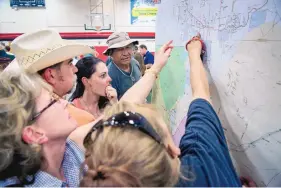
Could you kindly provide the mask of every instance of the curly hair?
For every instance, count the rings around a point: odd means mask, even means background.
[[[85,164],[87,165],[87,169],[80,183],[80,186],[85,187],[116,187],[114,186],[123,187],[156,187],[160,186],[162,187],[175,185],[180,176],[180,162],[178,158],[172,158],[164,146],[160,144],[142,132],[132,127],[126,127],[126,129],[118,127],[105,127],[102,129],[98,129],[92,133],[93,143],[86,148],[86,155]],[[125,102],[120,102],[105,109],[105,120],[115,114],[126,111],[131,111],[136,112],[144,116],[154,129],[160,136],[165,144],[166,140],[166,137],[159,124],[159,115],[152,106],[146,105],[138,105]]]
[[[19,186],[33,183],[34,179],[34,174],[40,169],[41,161],[41,148],[38,146],[29,145],[22,140],[22,131],[24,127],[31,124],[30,120],[34,114],[36,105],[35,100],[40,94],[42,87],[50,89],[38,75],[27,75],[20,72],[2,72],[0,76],[0,162],[0,180],[4,180],[13,177],[17,177],[20,182]]]

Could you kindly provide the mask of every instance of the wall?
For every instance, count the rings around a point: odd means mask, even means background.
[[[0,33],[21,33],[28,32],[48,27],[57,29],[60,32],[94,32],[92,31],[85,31],[84,24],[90,24],[90,0],[45,0],[46,4],[46,8],[21,8],[17,10],[11,8],[8,0],[0,0]],[[155,32],[155,27],[132,26],[130,23],[130,0],[103,0],[104,6],[103,5],[104,14],[109,15],[106,21],[112,23],[112,31],[141,32]],[[92,45],[97,45],[104,46],[106,39],[92,39],[88,40],[80,40],[80,42],[86,43]],[[146,44],[151,51],[154,51],[155,47],[154,39],[148,39],[142,38],[140,43]],[[91,0],[94,2],[98,3],[102,0]]]
[[[0,32],[26,32],[41,28],[48,27],[57,28],[61,32],[79,32],[84,31],[84,23],[90,23],[90,5],[89,0],[46,0],[46,8],[23,8],[16,10],[11,8],[9,4],[9,0],[0,0]],[[147,26],[132,26],[130,23],[130,0],[103,0],[104,6],[104,14],[109,15],[109,19],[113,26],[113,30],[119,31],[136,32],[154,32],[156,28]],[[100,2],[102,0],[96,0],[96,2]]]

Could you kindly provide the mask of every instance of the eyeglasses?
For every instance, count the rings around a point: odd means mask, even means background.
[[[40,115],[55,103],[59,100],[57,99],[52,99],[52,100],[47,106],[37,113],[35,114],[31,120],[32,121],[36,120]]]
[[[126,127],[133,127],[139,130],[152,138],[157,142],[162,145],[162,140],[161,138],[151,125],[142,115],[137,113],[124,111],[124,112],[118,114],[111,117],[107,120],[105,121],[101,120],[95,125],[92,128],[88,133],[84,139],[83,144],[85,148],[89,148],[87,147],[93,143],[93,142],[91,138],[93,132],[97,130],[103,130],[103,127],[108,126],[125,128]]]

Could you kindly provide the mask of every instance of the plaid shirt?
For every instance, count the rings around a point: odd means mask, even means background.
[[[35,175],[35,181],[32,185],[28,185],[28,187],[78,187],[80,179],[79,178],[80,173],[81,165],[84,161],[84,152],[82,152],[80,148],[76,145],[76,143],[70,140],[67,140],[66,145],[66,147],[64,157],[62,164],[63,171],[65,176],[66,180],[65,182],[58,179],[47,173],[42,171],[38,171]],[[19,183],[19,181],[14,177],[15,178],[10,178],[4,181],[0,181],[0,187],[2,187]]]

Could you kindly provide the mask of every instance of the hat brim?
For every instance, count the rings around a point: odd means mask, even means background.
[[[111,49],[112,49],[124,47],[130,44],[138,45],[139,43],[139,41],[130,39],[130,40],[123,41],[115,44],[109,47],[102,53],[107,56],[109,55],[110,48]]]
[[[16,71],[20,71],[21,69],[16,59],[15,59],[10,63],[9,64],[6,68],[5,68],[3,72],[9,72]]]
[[[46,68],[64,61],[70,59],[74,58],[76,56],[88,54],[93,52],[93,49],[86,45],[68,42],[65,42],[63,45],[46,53],[36,60],[29,65],[27,63],[26,64],[20,67],[25,71],[29,73],[35,73]],[[12,67],[16,62],[18,65],[18,60],[15,59],[11,64]],[[15,64],[14,67],[16,67]]]

